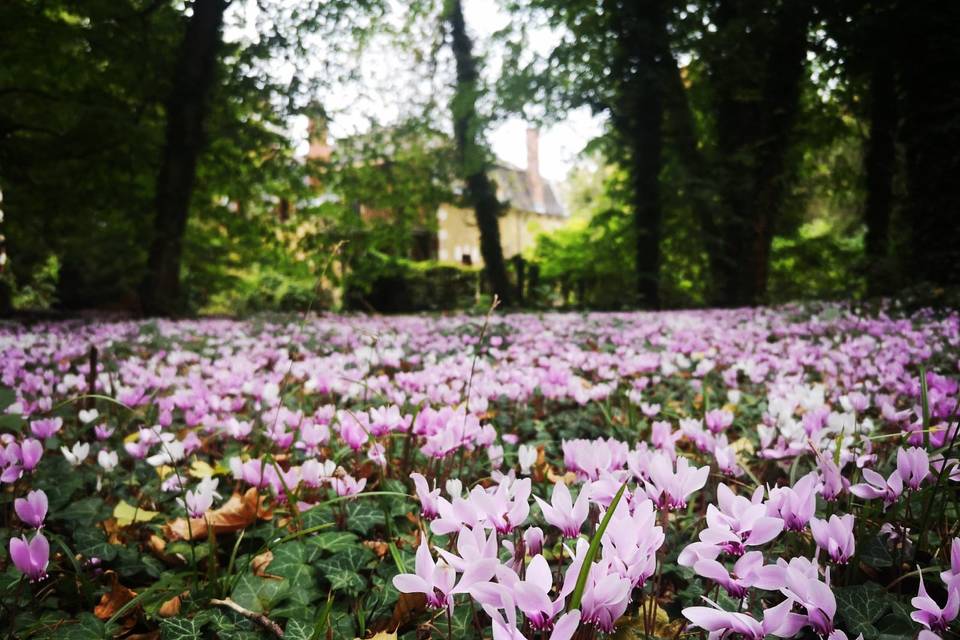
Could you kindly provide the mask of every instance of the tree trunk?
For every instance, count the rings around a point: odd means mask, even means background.
[[[174,71],[173,87],[166,104],[166,124],[165,143],[156,188],[156,206],[153,241],[150,248],[147,271],[141,293],[144,313],[152,315],[177,313],[181,308],[180,277],[182,246],[196,174],[197,161],[204,144],[203,128],[207,112],[207,100],[215,81],[217,56],[222,40],[221,34],[224,12],[230,0],[195,0]]]
[[[932,0],[912,0],[901,4],[897,19],[898,75],[902,89],[903,126],[901,131],[905,152],[907,194],[906,213],[911,233],[911,251],[909,273],[915,280],[940,285],[960,285],[960,224],[956,221],[960,211],[960,156],[960,118],[956,110],[957,97],[960,93],[960,76],[956,73],[960,60],[960,40],[955,31],[960,17],[960,6],[956,3],[939,3]]]
[[[716,170],[720,193],[718,229],[723,251],[716,259],[715,286],[723,304],[737,306],[757,304],[765,299],[773,231],[785,196],[788,175],[787,156],[792,129],[799,107],[799,96],[805,61],[806,41],[812,6],[807,0],[785,0],[773,21],[757,13],[754,6],[735,0],[729,0],[720,4],[716,20],[723,37],[711,63],[716,96],[716,120],[719,158]]]
[[[452,48],[456,65],[457,86],[452,104],[452,113],[456,145],[460,164],[460,174],[466,184],[466,196],[474,210],[480,237],[480,251],[484,261],[484,269],[492,290],[504,305],[510,305],[513,297],[501,246],[498,218],[503,206],[497,198],[495,187],[488,174],[489,167],[485,150],[480,141],[482,126],[476,110],[476,101],[479,94],[479,75],[476,61],[472,53],[472,42],[467,32],[460,0],[448,0],[446,15],[452,34]]]
[[[682,186],[689,199],[694,216],[700,226],[710,271],[711,284],[708,288],[708,301],[712,304],[721,304],[723,300],[719,293],[720,289],[713,280],[719,276],[724,247],[719,232],[712,199],[716,187],[711,182],[711,170],[709,162],[698,145],[698,138],[693,114],[677,61],[666,45],[659,57],[663,66],[664,82],[664,125],[665,144],[676,152],[682,173]]]
[[[638,296],[641,307],[656,308],[660,307],[659,285],[660,279],[662,210],[660,188],[660,174],[662,166],[663,68],[657,56],[666,48],[667,37],[664,12],[658,0],[627,2],[622,5],[617,15],[617,41],[612,74],[621,84],[618,102],[611,111],[612,119],[627,151],[629,180],[636,238],[635,252]]]
[[[864,216],[866,226],[865,249],[869,292],[874,295],[886,293],[889,287],[888,259],[889,247],[888,237],[893,198],[893,179],[896,161],[895,139],[897,127],[897,96],[892,61],[887,52],[879,46],[874,52],[870,77],[869,137],[864,158],[866,193]]]

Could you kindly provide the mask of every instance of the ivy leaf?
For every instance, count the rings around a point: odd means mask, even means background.
[[[304,544],[298,541],[292,541],[276,547],[273,551],[273,558],[266,570],[269,574],[283,578],[288,584],[288,592],[290,600],[295,603],[307,605],[318,599],[321,595],[317,589],[315,571],[313,567],[305,563],[307,553]]]
[[[290,583],[286,580],[282,580],[262,578],[246,572],[241,576],[233,590],[231,598],[239,605],[251,611],[259,613],[269,610],[271,606],[287,594]]]
[[[45,468],[44,473],[34,484],[35,488],[42,489],[47,496],[49,512],[52,517],[57,517],[57,513],[70,504],[73,496],[83,485],[83,474],[72,471],[68,463],[61,456],[52,461],[52,469]]]
[[[325,532],[310,538],[306,540],[305,544],[307,548],[307,556],[306,561],[311,562],[317,558],[320,552],[328,552],[334,554],[341,552],[352,547],[360,547],[360,540],[355,534],[345,531],[334,531],[332,532]]]
[[[78,622],[74,624],[57,629],[54,637],[66,640],[102,640],[106,635],[107,630],[105,624],[90,613],[82,613],[78,618]]]
[[[345,549],[330,557],[315,563],[315,566],[325,575],[329,572],[339,570],[349,571],[356,573],[374,559],[374,553],[365,547],[359,546],[353,546]]]
[[[292,618],[288,621],[284,631],[284,638],[288,640],[312,640],[314,631],[313,624],[297,618]]]
[[[98,558],[104,561],[111,561],[116,557],[118,552],[116,547],[108,542],[106,536],[102,530],[95,526],[89,526],[77,530],[74,535],[74,540],[77,552],[87,558]]]
[[[368,502],[356,502],[347,505],[347,525],[348,529],[362,535],[368,534],[371,530],[377,526],[382,526],[384,522],[382,509]]]
[[[110,517],[111,511],[101,498],[97,497],[89,497],[71,503],[61,510],[52,513],[51,518],[57,520],[63,520],[85,524],[100,522]]]
[[[324,571],[324,575],[330,583],[332,591],[342,591],[351,596],[359,595],[366,588],[366,582],[363,577],[353,571],[335,568]]]
[[[162,620],[160,624],[161,634],[163,640],[201,640],[200,627],[195,620],[177,617]]]
[[[873,640],[879,636],[879,631],[874,625],[889,608],[889,601],[885,590],[879,585],[875,583],[866,583],[861,585],[834,588],[834,592],[838,607],[838,613],[845,624],[848,633],[854,635],[863,634],[865,640]]]
[[[456,638],[473,638],[477,637],[476,630],[473,624],[472,608],[460,606],[455,609],[451,620],[452,628],[452,636]]]
[[[884,542],[877,536],[869,536],[860,547],[859,552],[859,556],[862,561],[868,565],[877,568],[885,568],[893,566],[893,560]]]

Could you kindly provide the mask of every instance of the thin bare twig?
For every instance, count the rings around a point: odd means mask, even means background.
[[[284,637],[284,633],[281,627],[276,623],[269,619],[266,615],[248,610],[235,602],[230,597],[223,599],[210,599],[209,604],[216,606],[224,606],[234,611],[244,617],[251,620],[273,633],[276,637],[280,638]]]

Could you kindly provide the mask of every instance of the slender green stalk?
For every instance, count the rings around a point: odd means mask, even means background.
[[[567,611],[575,610],[579,608],[590,569],[599,549],[602,537],[623,494],[628,483],[624,482],[612,501],[592,538],[578,576],[572,596]]]

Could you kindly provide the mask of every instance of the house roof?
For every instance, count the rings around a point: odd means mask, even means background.
[[[540,178],[543,194],[541,207],[537,205],[528,171],[511,166],[504,163],[498,163],[491,169],[492,177],[496,184],[498,199],[508,203],[512,208],[549,216],[566,217],[566,211],[557,196],[553,184],[544,178]]]

